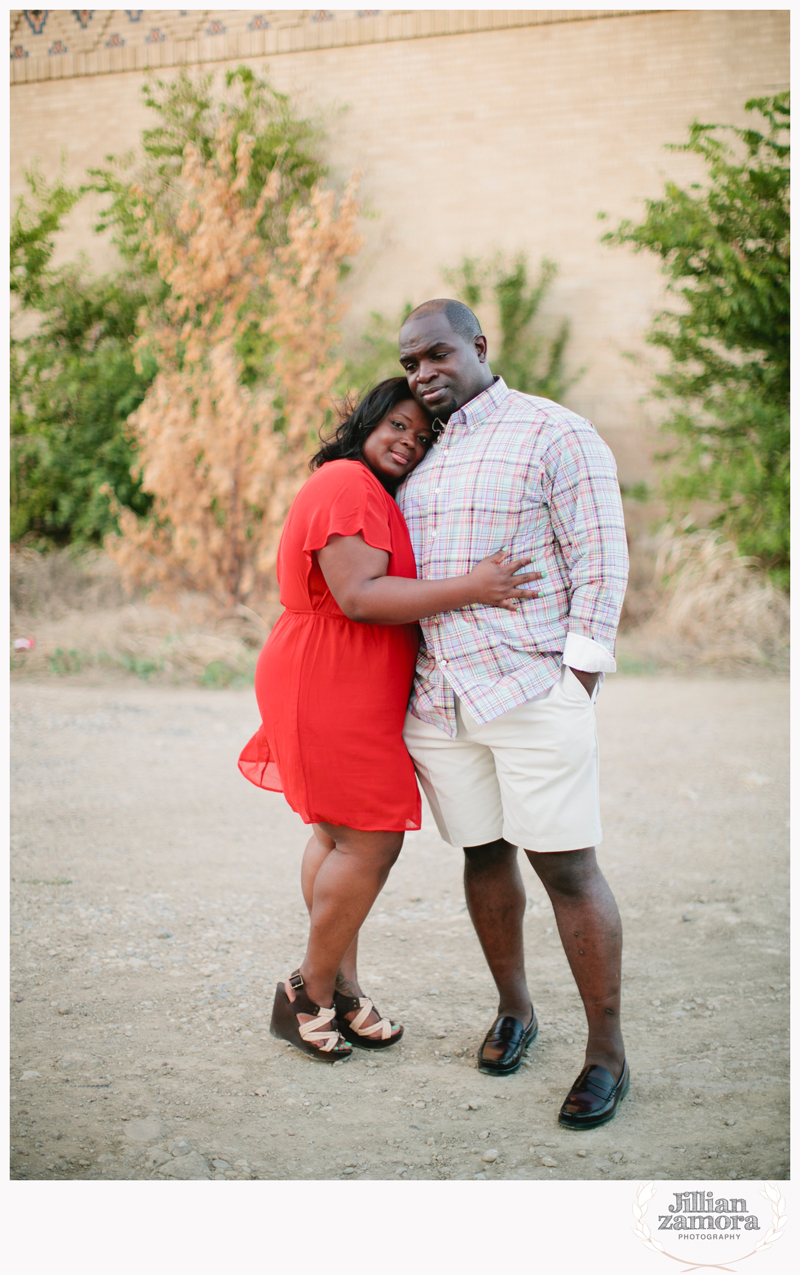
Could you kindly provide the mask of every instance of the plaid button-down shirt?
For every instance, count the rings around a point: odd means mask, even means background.
[[[422,641],[409,708],[414,715],[456,737],[455,694],[478,721],[486,722],[546,691],[558,678],[562,661],[587,671],[614,671],[615,636],[627,581],[628,555],[622,506],[613,455],[588,421],[549,400],[512,391],[501,378],[450,417],[439,442],[399,489],[396,499],[406,519],[421,579],[440,579],[467,573],[478,561],[505,546],[513,557],[532,556],[531,568],[547,574],[532,586],[541,596],[518,604],[516,612],[474,604],[422,620]]]

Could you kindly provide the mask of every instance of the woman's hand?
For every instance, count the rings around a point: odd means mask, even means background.
[[[538,593],[519,587],[529,582],[541,579],[543,574],[537,571],[516,575],[517,571],[531,563],[530,557],[504,562],[506,550],[502,549],[478,563],[467,576],[470,588],[474,593],[470,600],[474,603],[499,607],[513,611],[517,606],[517,599],[525,600],[539,597]]]

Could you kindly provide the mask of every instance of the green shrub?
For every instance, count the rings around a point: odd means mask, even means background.
[[[59,647],[48,658],[49,669],[54,674],[62,676],[81,671],[85,662],[85,658],[82,653],[74,649],[66,651]]]
[[[788,585],[789,547],[789,94],[749,100],[745,109],[761,113],[765,130],[693,123],[687,144],[669,148],[700,155],[707,168],[706,180],[684,189],[669,182],[662,198],[646,201],[646,217],[640,225],[625,220],[602,241],[660,255],[670,294],[680,299],[680,309],[657,314],[646,340],[669,355],[669,368],[656,377],[656,394],[670,409],[664,425],[674,444],[659,459],[671,462],[662,485],[673,506],[686,506],[694,500],[711,501],[718,511],[711,522],[733,540],[742,554],[755,557],[781,587]],[[736,149],[714,135],[722,130],[736,139]]]

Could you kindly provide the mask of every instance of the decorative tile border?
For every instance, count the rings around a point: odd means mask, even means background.
[[[597,21],[615,17],[659,13],[663,10],[430,10],[274,11],[204,10],[182,11],[106,10],[12,11],[11,85],[38,81],[245,59],[332,48],[578,21]],[[169,31],[172,15],[182,26],[193,19],[196,32],[192,38],[177,38]],[[91,48],[76,52],[68,33],[70,29],[85,42],[91,29]],[[46,54],[41,37],[51,38]]]

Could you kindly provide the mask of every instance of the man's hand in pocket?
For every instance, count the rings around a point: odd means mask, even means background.
[[[587,691],[587,695],[591,698],[600,676],[600,673],[591,673],[576,669],[568,666]]]

